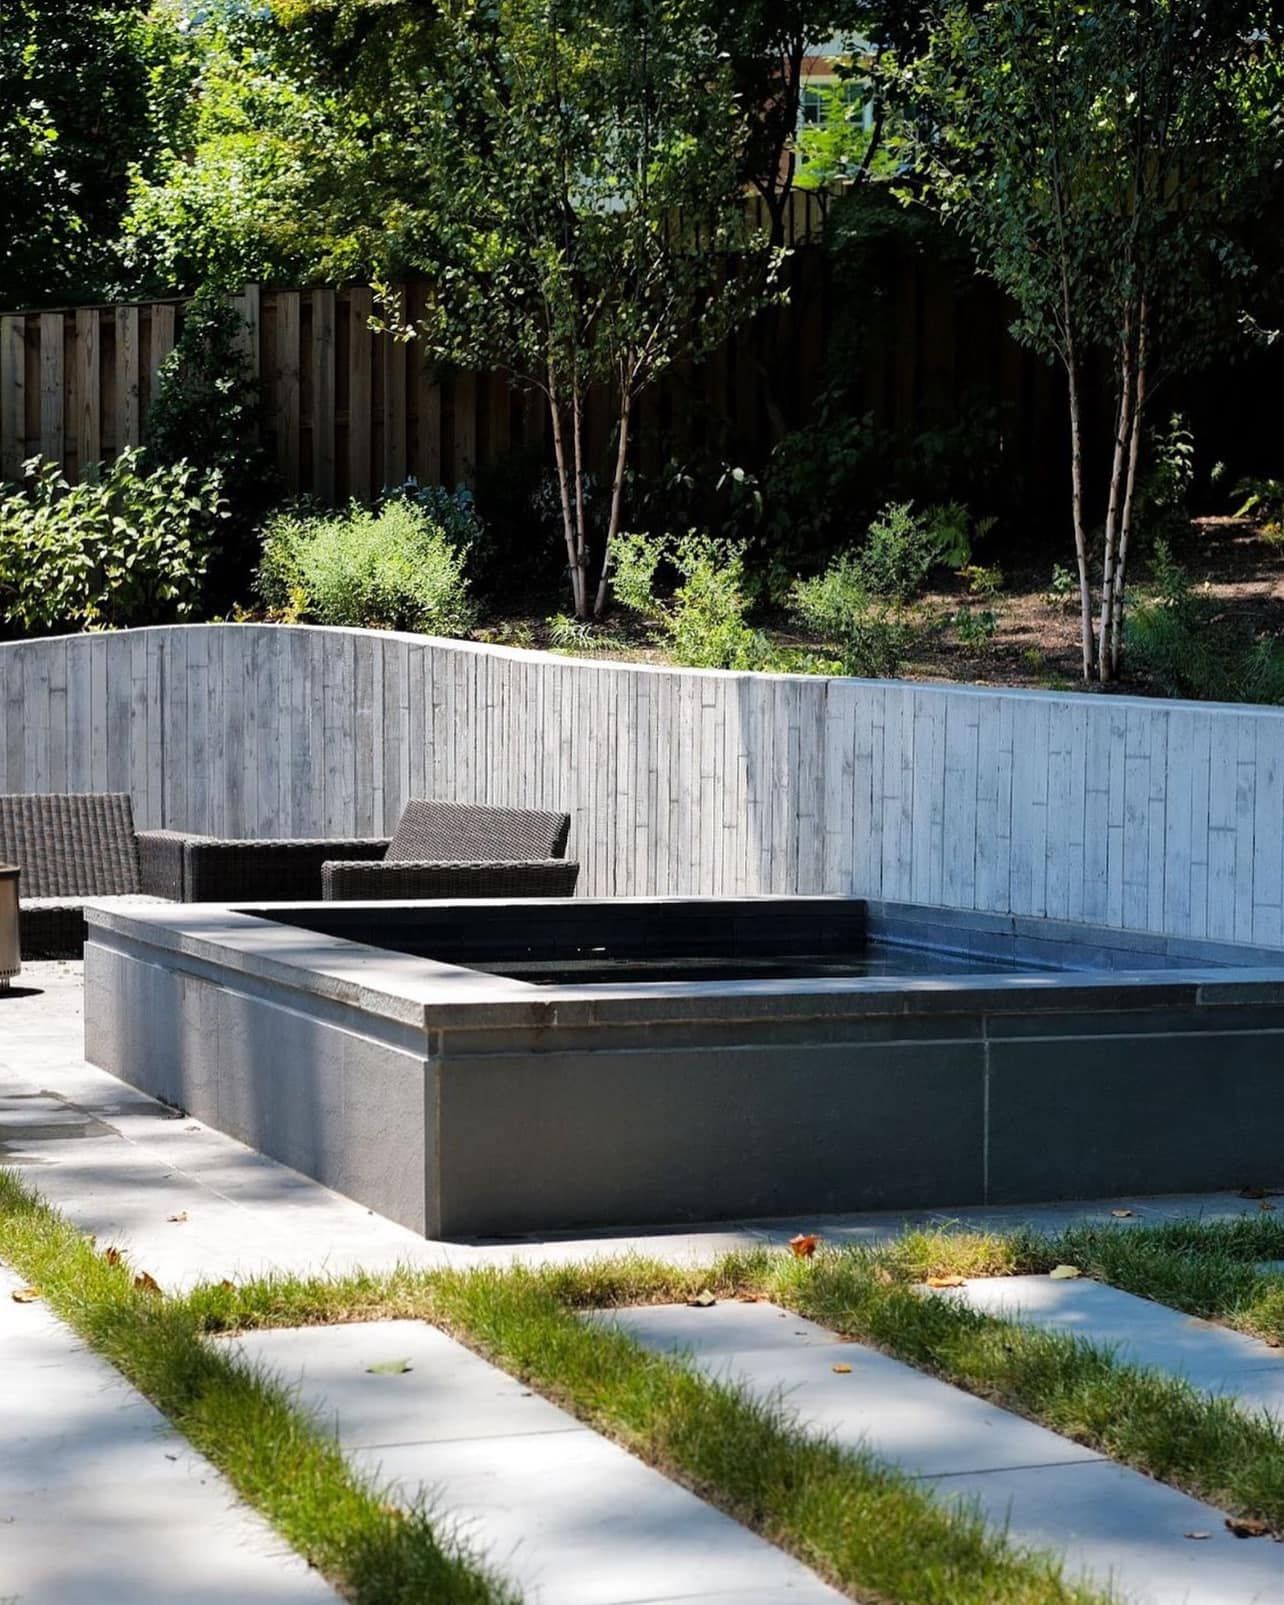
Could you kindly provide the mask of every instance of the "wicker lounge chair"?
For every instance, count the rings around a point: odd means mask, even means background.
[[[574,891],[579,866],[565,860],[569,815],[414,799],[406,805],[393,838],[241,840],[184,835],[181,897],[192,902],[462,898],[568,896]]]
[[[89,900],[133,904],[172,900],[182,897],[183,837],[169,831],[135,831],[130,797],[124,794],[46,794],[42,795],[0,795],[0,860],[17,864],[21,870],[20,941],[23,958],[80,957],[85,939],[84,903]]]
[[[334,858],[322,865],[322,897],[327,900],[565,897],[573,894],[580,866],[564,858],[570,827],[569,815],[546,811],[513,809],[418,799],[408,802],[385,854],[377,859]]]

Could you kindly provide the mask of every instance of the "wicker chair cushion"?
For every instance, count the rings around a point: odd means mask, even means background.
[[[23,898],[75,898],[102,895],[134,895],[141,892],[139,860],[130,797],[125,794],[61,794],[53,795],[0,795],[0,861],[15,863],[21,868],[20,892]]]
[[[386,855],[387,862],[464,860],[469,861],[526,861],[560,857],[565,853],[570,823],[569,815],[552,812],[503,808],[416,799],[407,802]]]

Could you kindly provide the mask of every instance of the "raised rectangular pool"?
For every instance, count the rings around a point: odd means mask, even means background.
[[[559,1229],[1196,1190],[1284,1181],[1284,953],[1234,944],[1180,941],[1083,925],[835,897],[201,906],[91,911],[86,963],[86,1056],[115,1074],[429,1236],[513,1235]]]

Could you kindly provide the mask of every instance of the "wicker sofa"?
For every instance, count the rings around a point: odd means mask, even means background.
[[[183,898],[196,902],[315,900],[500,898],[572,895],[578,875],[578,865],[564,859],[571,819],[560,813],[414,799],[407,804],[392,838],[319,839],[262,841],[185,836]]]
[[[184,837],[169,831],[136,831],[128,794],[0,795],[0,861],[16,864],[21,870],[19,931],[24,958],[78,957],[85,941],[84,903],[91,899],[134,904],[178,899],[182,897]]]
[[[88,900],[214,902],[551,897],[572,895],[579,865],[564,859],[570,824],[569,815],[419,799],[408,802],[392,838],[284,840],[229,840],[185,832],[135,830],[130,798],[124,794],[0,795],[0,862],[15,862],[21,870],[20,941],[26,958],[80,956],[86,938],[83,904]]]

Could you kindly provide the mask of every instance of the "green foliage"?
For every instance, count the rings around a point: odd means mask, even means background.
[[[176,461],[182,456],[201,468],[216,467],[223,473],[228,497],[235,499],[251,478],[261,480],[266,472],[265,454],[255,445],[260,397],[241,345],[245,322],[232,304],[218,292],[203,288],[185,307],[179,340],[161,363],[144,427],[144,438],[150,454],[163,461]]]
[[[967,513],[954,503],[915,514],[911,503],[891,503],[871,522],[863,548],[838,555],[820,576],[796,582],[791,596],[793,609],[804,622],[837,645],[844,674],[866,677],[895,676],[918,635],[918,625],[910,609],[933,568],[968,555]]]
[[[258,589],[268,607],[286,618],[304,618],[324,624],[410,630],[445,636],[464,634],[474,619],[465,572],[465,555],[457,541],[457,528],[448,527],[426,507],[402,495],[373,510],[354,503],[345,510],[328,514],[282,513],[271,520],[264,531]]]
[[[1049,588],[1044,595],[1044,601],[1049,607],[1062,611],[1070,611],[1078,609],[1080,605],[1079,583],[1077,578],[1064,564],[1056,563],[1053,567]]]
[[[1264,534],[1278,538],[1284,531],[1284,479],[1268,477],[1243,478],[1235,485],[1233,494],[1238,504],[1234,516],[1239,517],[1254,517],[1261,525]]]
[[[1256,636],[1244,621],[1226,615],[1216,598],[1196,590],[1187,571],[1174,560],[1166,541],[1157,542],[1152,567],[1153,591],[1135,606],[1127,622],[1126,636],[1131,664],[1169,695],[1215,701],[1284,704],[1284,641],[1272,636]]]
[[[616,601],[656,623],[674,663],[691,667],[747,670],[776,667],[769,641],[747,623],[743,548],[734,543],[691,532],[679,537],[620,536],[613,545],[612,583]],[[661,596],[655,584],[662,567],[672,570],[678,582],[670,598]]]
[[[1184,415],[1174,413],[1165,428],[1153,430],[1147,454],[1148,468],[1139,478],[1135,521],[1138,534],[1151,543],[1162,539],[1170,543],[1181,539],[1190,524],[1189,499],[1195,476],[1195,440]]]
[[[169,31],[162,22],[149,22],[143,0],[0,0],[0,306],[54,305],[108,295],[119,281],[118,232],[126,201],[129,163],[147,163],[153,139],[148,72],[162,70]]]
[[[35,457],[24,464],[22,483],[0,487],[0,615],[15,632],[38,633],[60,628],[148,625],[192,618],[198,609],[214,536],[227,514],[219,473],[182,462],[154,467],[141,449],[129,448],[93,481],[70,486],[56,464]]]
[[[898,604],[873,593],[860,554],[850,553],[835,558],[821,576],[796,583],[792,598],[794,610],[805,623],[837,645],[842,674],[883,679],[896,675],[915,637],[914,625]]]

